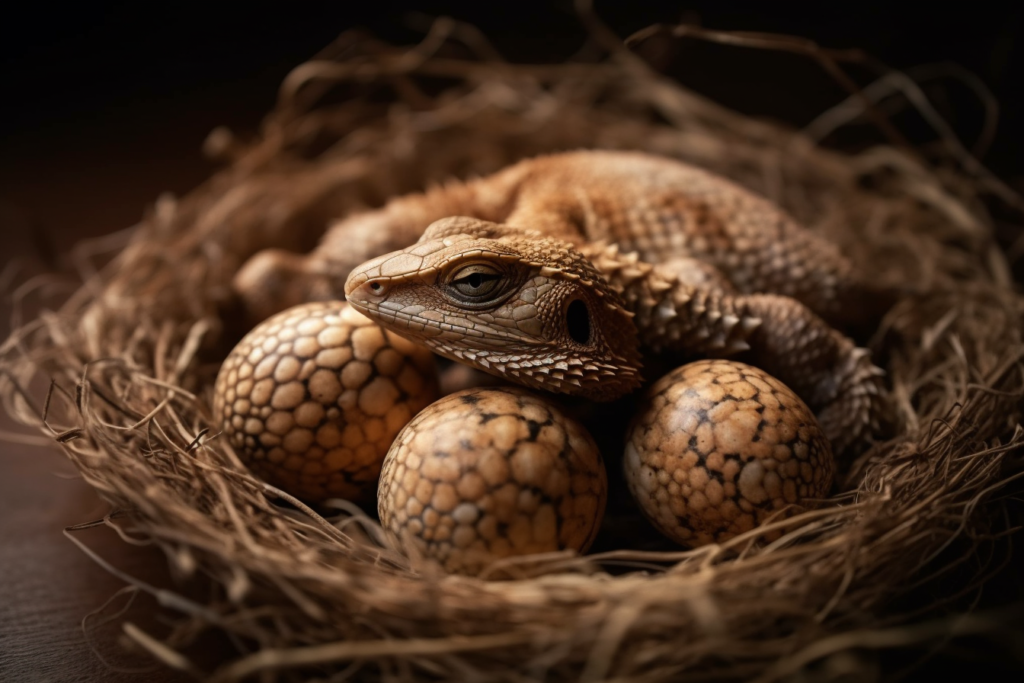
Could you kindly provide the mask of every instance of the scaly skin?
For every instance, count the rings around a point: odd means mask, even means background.
[[[856,322],[876,312],[875,300],[837,248],[801,227],[768,202],[726,180],[684,164],[639,153],[587,151],[526,160],[495,175],[392,200],[384,209],[354,216],[334,226],[317,250],[305,257],[274,252],[259,255],[237,276],[235,285],[252,316],[265,315],[305,299],[337,297],[348,273],[345,295],[354,306],[389,329],[427,345],[440,354],[532,387],[608,400],[634,390],[640,383],[640,359],[646,351],[726,356],[740,353],[793,388],[814,410],[838,453],[860,442],[876,428],[880,410],[879,372],[860,348],[825,322]]]

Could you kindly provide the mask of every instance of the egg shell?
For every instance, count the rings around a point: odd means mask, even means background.
[[[770,517],[780,518],[802,511],[827,494],[833,481],[834,461],[831,448],[809,408],[792,390],[764,371],[740,362],[714,359],[689,363],[667,374],[649,389],[628,431],[623,466],[629,489],[644,515],[668,538],[689,547],[724,541],[755,528]],[[782,533],[776,530],[765,537],[774,539]]]
[[[401,432],[384,462],[378,494],[378,510],[382,525],[401,543],[413,543],[423,557],[452,573],[477,574],[488,564],[501,558],[569,549],[585,553],[598,533],[607,500],[607,476],[596,443],[583,427],[563,414],[552,402],[519,388],[471,388],[446,396],[420,412]]]
[[[215,387],[214,410],[232,447],[251,470],[265,481],[309,502],[335,497],[361,502],[373,499],[382,462],[396,435],[417,412],[438,397],[438,381],[433,354],[384,329],[342,301],[306,303],[267,319],[243,338],[223,363]]]

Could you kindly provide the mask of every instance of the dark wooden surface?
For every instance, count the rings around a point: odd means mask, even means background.
[[[162,191],[186,192],[211,172],[199,152],[203,136],[216,125],[226,123],[243,132],[254,129],[287,70],[361,18],[346,14],[345,3],[333,3],[303,17],[292,17],[261,7],[243,18],[222,10],[201,17],[182,12],[150,21],[131,3],[84,4],[60,21],[36,9],[27,23],[0,19],[5,90],[0,122],[0,269],[14,258],[25,264],[25,273],[64,266],[58,255],[80,238],[131,226]],[[117,623],[83,630],[81,621],[125,585],[104,571],[62,535],[62,528],[102,517],[108,508],[79,478],[57,450],[0,439],[0,682],[177,681],[185,678],[168,670],[123,672],[146,662],[122,641]],[[766,15],[757,3],[737,3],[731,12],[718,3],[692,3],[713,27],[797,32],[839,46],[863,45],[900,66],[951,58],[979,72],[1009,107],[994,160],[1004,175],[1024,171],[1018,147],[1024,130],[1020,102],[1021,51],[1012,38],[1022,35],[1020,10],[959,26],[957,18],[939,13],[890,17],[883,3],[865,4],[861,13],[806,16]],[[519,56],[548,55],[544,48],[577,25],[563,2],[541,20],[537,12],[487,18],[478,8],[460,12],[453,3],[430,3],[429,13],[452,13],[480,24]],[[783,103],[766,114],[805,119],[830,103],[810,97],[798,102],[764,95],[764,88],[788,87],[820,94],[823,90],[782,78],[772,84],[748,74],[760,62],[731,54],[734,88],[705,78],[706,69],[689,69],[691,81],[735,104]],[[156,550],[125,545],[108,529],[82,531],[78,537],[114,566],[157,585],[169,585],[164,560]],[[639,2],[632,16],[620,9],[616,27],[622,35],[654,21],[673,21],[684,14],[673,3]],[[141,624],[152,623],[153,602],[142,598],[127,617]],[[371,11],[374,28],[398,21],[399,15],[384,7]],[[9,309],[0,307],[0,336],[6,336]],[[0,414],[1,430],[17,429]]]
[[[234,77],[215,89],[193,86],[177,92],[167,86],[147,94],[144,89],[107,93],[106,100],[69,101],[67,115],[22,103],[0,132],[0,269],[18,263],[18,282],[45,270],[67,271],[66,254],[76,241],[134,225],[161,192],[184,193],[207,177],[212,169],[199,152],[204,136],[220,122],[251,129],[271,102],[282,68],[256,84]],[[100,618],[91,618],[85,630],[81,620],[112,598],[125,584],[102,569],[62,534],[65,527],[100,519],[110,510],[55,447],[41,447],[0,438],[0,682],[63,683],[93,681],[166,683],[193,679],[152,664],[121,637],[120,622],[103,625]],[[78,532],[76,537],[120,570],[164,588],[171,585],[161,552],[125,544],[108,528]],[[102,71],[111,66],[85,54],[82,60],[100,75],[68,62],[74,80],[62,86],[73,93],[81,92],[91,77],[100,93],[127,76]],[[46,87],[62,87],[49,71],[16,71],[29,60],[22,60],[3,73],[22,85],[21,96],[34,97]],[[140,596],[124,618],[158,632],[153,599]],[[0,337],[7,337],[11,309],[6,299],[0,307]],[[20,431],[0,411],[0,431]],[[103,614],[117,612],[126,602],[118,597]]]
[[[119,624],[98,625],[98,619],[91,619],[88,639],[81,620],[102,605],[124,586],[80,551],[62,532],[63,528],[101,518],[110,509],[78,476],[74,468],[55,447],[24,443],[34,438],[0,412],[0,430],[7,432],[0,445],[0,682],[23,682],[152,681],[159,683],[191,679],[167,670],[153,670],[152,662],[122,643]],[[45,242],[60,246],[136,222],[144,206],[165,189],[185,190],[209,173],[197,150],[201,137],[188,134],[172,136],[189,152],[172,154],[167,165],[146,159],[148,151],[167,143],[161,136],[130,135],[104,150],[76,139],[90,132],[87,125],[57,141],[29,136],[5,148],[0,168],[0,234],[3,238],[3,266],[15,260],[23,266],[21,279],[46,267]],[[78,532],[77,537],[116,567],[143,580],[163,586],[170,585],[162,553],[125,544],[109,528]],[[140,597],[125,617],[141,625],[153,627],[153,600]],[[0,306],[2,338],[7,336],[10,306]],[[110,614],[126,604],[122,597],[103,613]],[[94,160],[106,152],[102,166]],[[173,129],[171,120],[160,124]]]
[[[152,663],[121,643],[119,625],[102,626],[92,619],[88,639],[80,621],[111,598],[124,584],[101,569],[61,534],[61,528],[104,516],[108,508],[76,475],[73,468],[57,452],[27,446],[3,445],[0,457],[0,549],[0,584],[4,593],[0,605],[0,680],[7,682],[136,681],[175,681],[187,679],[168,671],[152,671]],[[125,545],[109,530],[96,530],[78,534],[80,539],[122,570],[151,582],[167,585],[163,556],[154,551]],[[127,616],[132,621],[152,627],[152,601],[141,598]],[[111,605],[110,614],[126,603],[123,598]]]

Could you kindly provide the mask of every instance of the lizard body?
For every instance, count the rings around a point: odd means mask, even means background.
[[[582,151],[529,159],[488,177],[436,187],[424,193],[397,198],[379,210],[355,215],[333,226],[317,249],[307,257],[278,251],[259,254],[238,274],[235,285],[253,313],[263,316],[308,299],[338,297],[342,290],[353,306],[391,330],[432,347],[438,353],[529,386],[601,399],[612,399],[638,387],[643,352],[680,352],[724,356],[742,353],[793,388],[816,411],[823,428],[839,452],[861,440],[876,427],[880,405],[879,372],[865,352],[829,324],[863,319],[873,296],[835,245],[804,229],[771,203],[724,179],[675,161],[633,152]]]

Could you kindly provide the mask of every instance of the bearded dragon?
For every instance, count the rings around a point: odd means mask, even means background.
[[[261,318],[303,301],[341,297],[380,325],[455,360],[533,388],[603,400],[615,399],[640,387],[642,358],[648,354],[683,354],[740,358],[760,367],[790,386],[814,411],[837,453],[858,445],[878,429],[882,403],[881,370],[872,364],[868,353],[834,327],[876,316],[885,297],[861,277],[836,245],[805,229],[769,201],[717,175],[673,160],[633,152],[577,151],[528,159],[487,177],[437,186],[423,193],[395,198],[380,209],[351,216],[331,227],[317,249],[306,256],[272,249],[253,256],[233,282],[252,317]]]

